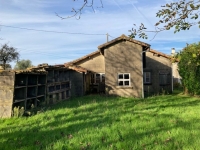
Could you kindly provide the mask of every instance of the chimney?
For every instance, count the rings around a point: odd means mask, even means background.
[[[171,51],[171,55],[174,56],[175,56],[175,48],[172,48]]]

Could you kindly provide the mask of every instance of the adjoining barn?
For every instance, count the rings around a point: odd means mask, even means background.
[[[84,95],[84,74],[88,72],[86,69],[79,67],[66,67],[62,65],[49,66],[48,64],[42,64],[37,67],[31,68],[27,70],[17,71],[1,71],[0,74],[0,114],[0,118],[11,117],[13,108],[18,107],[22,108],[25,110],[31,109],[31,107],[36,107],[47,104],[53,104],[59,101],[68,99],[74,96],[80,96]]]

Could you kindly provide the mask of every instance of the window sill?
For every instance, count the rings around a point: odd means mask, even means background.
[[[116,86],[117,89],[133,89],[133,87],[131,86]]]

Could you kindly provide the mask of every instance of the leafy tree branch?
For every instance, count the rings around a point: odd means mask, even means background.
[[[148,37],[147,33],[150,32],[156,33],[155,34],[153,38],[160,32],[174,28],[174,33],[178,32],[182,30],[188,30],[193,26],[198,24],[200,29],[200,22],[198,18],[199,18],[200,12],[200,0],[177,0],[176,2],[166,3],[165,5],[161,6],[161,9],[156,13],[156,17],[159,18],[159,21],[155,23],[155,30],[150,31],[145,27],[143,23],[139,26],[134,25],[132,29],[130,31],[129,29],[130,34],[129,36],[134,39],[137,35],[139,38],[147,39]],[[93,9],[94,12],[94,0],[83,0],[83,4],[77,9],[72,7],[72,11],[73,15],[67,17],[63,17],[59,15],[56,13],[56,15],[62,19],[66,19],[74,17],[76,17],[76,19],[80,19],[81,16],[83,11],[86,7],[89,7]],[[102,0],[99,0],[101,4],[101,8],[103,8],[103,4]],[[76,2],[79,0],[74,0],[72,1]]]
[[[180,1],[168,3],[160,7],[163,8],[156,13],[156,17],[160,18],[160,20],[155,24],[155,28],[156,27],[154,31],[148,31],[146,27],[145,28],[143,24],[141,24],[138,29],[135,25],[132,29],[128,31],[131,32],[130,37],[134,38],[137,36],[139,36],[139,38],[143,38],[145,39],[148,37],[146,33],[149,32],[153,32],[156,34],[155,35],[160,32],[165,30],[169,30],[172,28],[174,28],[174,33],[178,32],[182,30],[188,30],[193,26],[198,24],[200,29],[200,22],[198,18],[199,18],[200,12],[199,10],[200,6],[200,0],[189,0],[191,1],[185,0],[178,0]]]
[[[71,11],[73,14],[71,16],[63,17],[56,13],[56,17],[57,16],[62,19],[67,19],[71,18],[76,17],[76,19],[80,19],[82,14],[83,9],[87,7],[91,8],[93,11],[94,12],[95,12],[94,7],[94,0],[83,0],[83,3],[80,8],[77,9],[73,7]],[[101,8],[103,8],[103,4],[102,0],[99,0],[101,4]],[[74,0],[72,1],[76,2],[79,0]]]

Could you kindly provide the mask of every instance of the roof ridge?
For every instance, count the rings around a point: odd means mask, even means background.
[[[122,34],[122,35],[110,41],[105,43],[98,46],[98,49],[102,49],[110,45],[111,44],[112,44],[121,40],[125,40],[138,44],[143,46],[150,47],[151,45],[141,41],[133,39],[129,37],[124,34]]]
[[[96,54],[101,53],[99,52],[101,51],[97,50],[93,52],[83,56],[79,58],[69,62],[64,63],[64,65],[74,64],[75,63],[84,59],[88,57],[90,57]]]

